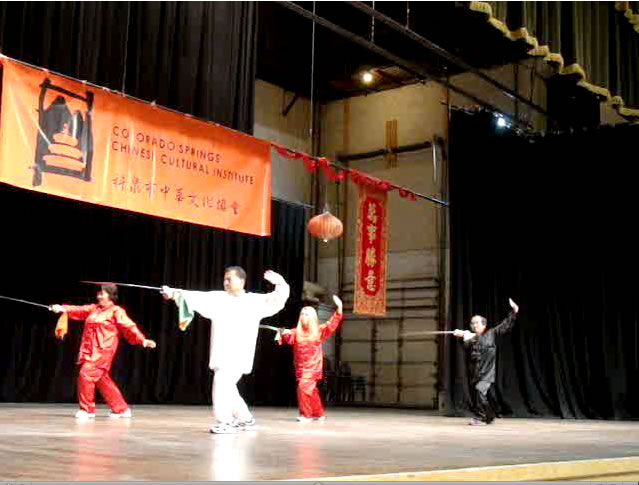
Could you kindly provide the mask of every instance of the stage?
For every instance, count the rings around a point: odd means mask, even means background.
[[[6,481],[172,481],[321,479],[357,476],[363,479],[532,479],[566,479],[637,480],[639,473],[639,437],[639,422],[511,419],[499,419],[493,426],[469,427],[465,418],[446,418],[432,413],[408,410],[329,408],[327,422],[296,423],[296,409],[256,408],[259,430],[232,435],[212,435],[207,431],[211,421],[210,408],[201,406],[134,406],[134,419],[108,419],[105,405],[99,406],[96,420],[79,422],[72,418],[77,406],[46,404],[0,404],[0,479]]]

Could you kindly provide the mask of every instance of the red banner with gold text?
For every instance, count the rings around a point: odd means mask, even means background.
[[[387,259],[388,229],[387,191],[368,184],[359,184],[359,193],[355,271],[355,282],[354,313],[376,316],[383,316],[386,312],[386,281]]]
[[[271,167],[269,143],[218,125],[199,120],[84,83],[60,76],[2,57],[3,70],[0,127],[0,181],[22,188],[97,204],[178,220],[258,235],[270,235]]]

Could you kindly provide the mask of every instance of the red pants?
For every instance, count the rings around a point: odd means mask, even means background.
[[[122,413],[129,407],[124,399],[119,389],[110,376],[108,370],[97,368],[93,363],[86,363],[81,364],[78,379],[78,397],[80,408],[89,413],[95,413],[95,388],[97,388],[114,413]]]
[[[303,378],[298,380],[298,386],[297,390],[298,404],[300,415],[304,417],[320,417],[324,416],[324,409],[319,392],[317,388],[317,381],[313,379],[305,379]]]

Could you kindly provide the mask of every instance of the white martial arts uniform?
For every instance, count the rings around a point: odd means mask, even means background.
[[[289,284],[278,284],[275,290],[269,294],[245,293],[235,297],[224,291],[213,291],[205,292],[177,290],[183,297],[189,309],[211,320],[210,351],[209,367],[215,372],[213,383],[213,404],[216,420],[223,424],[231,424],[235,419],[245,422],[251,421],[252,416],[246,404],[237,389],[237,384],[243,374],[249,374],[252,370],[259,324],[262,319],[274,315],[283,309],[290,293]]]

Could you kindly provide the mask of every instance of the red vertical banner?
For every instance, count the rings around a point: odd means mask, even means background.
[[[368,184],[359,184],[359,195],[356,250],[354,313],[376,316],[383,316],[386,312],[386,282],[388,230],[387,191]]]

